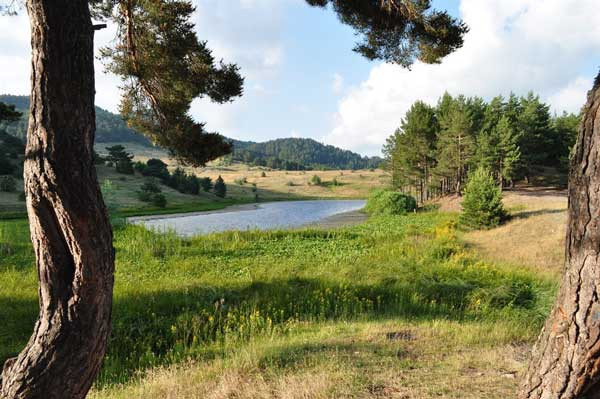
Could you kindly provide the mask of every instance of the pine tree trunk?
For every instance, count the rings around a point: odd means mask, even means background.
[[[27,0],[27,6],[31,27],[32,59],[31,100],[26,157],[24,169],[28,213],[39,278],[39,317],[27,346],[17,357],[5,362],[0,382],[0,397],[8,399],[19,398],[85,398],[100,368],[110,328],[114,262],[111,229],[92,161],[92,149],[95,133],[93,31],[87,0]]]
[[[569,196],[568,227],[566,245],[566,268],[556,303],[534,348],[530,365],[520,392],[520,398],[541,399],[600,398],[600,304],[598,300],[600,291],[600,123],[597,116],[600,108],[600,89],[598,85],[598,77],[594,89],[590,92],[572,161],[569,182]]]

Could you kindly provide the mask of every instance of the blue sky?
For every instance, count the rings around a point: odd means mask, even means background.
[[[332,12],[310,7],[302,0],[196,0],[197,12],[195,17],[199,38],[207,40],[217,56],[239,64],[246,81],[244,97],[228,105],[213,105],[204,100],[194,102],[192,113],[197,120],[207,122],[207,128],[237,139],[261,141],[279,137],[308,137],[367,155],[378,154],[385,139],[399,124],[410,104],[419,99],[432,103],[446,90],[453,94],[479,95],[487,99],[497,94],[538,92],[555,112],[577,111],[584,102],[599,63],[600,45],[600,11],[595,0],[433,0],[434,7],[446,9],[453,15],[463,18],[472,29],[465,39],[465,46],[438,65],[416,64],[410,72],[397,66],[367,61],[352,51],[356,39],[351,29],[341,24]],[[29,35],[26,14],[15,17],[0,17],[0,93],[26,94],[29,89]],[[97,104],[116,112],[119,97],[117,78],[102,74],[102,66],[97,64]],[[99,33],[96,42],[99,47],[112,39],[115,30],[108,29]]]

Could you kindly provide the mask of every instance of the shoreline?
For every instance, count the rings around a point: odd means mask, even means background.
[[[253,203],[249,204],[241,204],[231,205],[221,209],[204,211],[184,212],[169,214],[162,214],[141,216],[137,216],[127,217],[126,220],[128,223],[132,223],[155,220],[166,219],[178,218],[183,217],[203,215],[213,214],[228,213],[242,211],[249,211],[258,209],[260,207],[260,203]]]
[[[270,202],[261,203],[239,204],[231,205],[221,209],[202,211],[180,213],[137,216],[128,217],[125,219],[127,223],[138,224],[146,222],[169,219],[217,214],[223,214],[239,212],[251,211],[260,209],[261,205]],[[369,216],[361,209],[343,212],[329,216],[319,220],[300,225],[290,226],[289,229],[308,228],[315,228],[332,229],[357,225],[367,220]],[[306,200],[310,202],[315,200]]]
[[[330,229],[354,226],[360,224],[364,222],[368,219],[368,215],[364,211],[360,210],[356,210],[332,215],[316,222],[310,223],[299,227],[317,228],[326,229]]]

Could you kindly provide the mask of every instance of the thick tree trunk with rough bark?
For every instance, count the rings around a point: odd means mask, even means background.
[[[37,260],[40,313],[29,342],[19,356],[5,362],[0,382],[0,398],[85,398],[98,372],[105,352],[110,326],[114,262],[111,229],[92,161],[92,149],[95,133],[93,31],[87,0],[28,0],[27,5],[31,26],[32,58],[31,103],[25,167],[25,187],[32,240]]]
[[[519,398],[538,399],[600,398],[600,233],[600,74],[591,92],[590,91],[572,161],[569,182],[569,216],[566,246],[566,268],[556,303],[534,348],[531,362],[520,393]]]

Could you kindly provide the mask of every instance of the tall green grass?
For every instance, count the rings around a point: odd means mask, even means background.
[[[106,359],[98,382],[99,386],[128,382],[137,371],[194,358],[220,357],[256,338],[293,336],[296,331],[325,322],[386,319],[476,321],[502,322],[520,340],[530,340],[535,336],[548,310],[556,285],[524,270],[500,268],[481,261],[461,244],[455,233],[455,215],[429,212],[398,217],[373,218],[363,225],[332,231],[318,230],[230,232],[183,239],[171,232],[157,233],[138,226],[120,225],[115,228],[117,259],[113,330]],[[10,332],[0,334],[0,361],[16,353],[26,342],[36,314],[36,285],[31,248],[27,243],[26,225],[22,222],[0,222],[0,239],[13,246],[13,253],[0,259],[0,320],[9,320]]]

